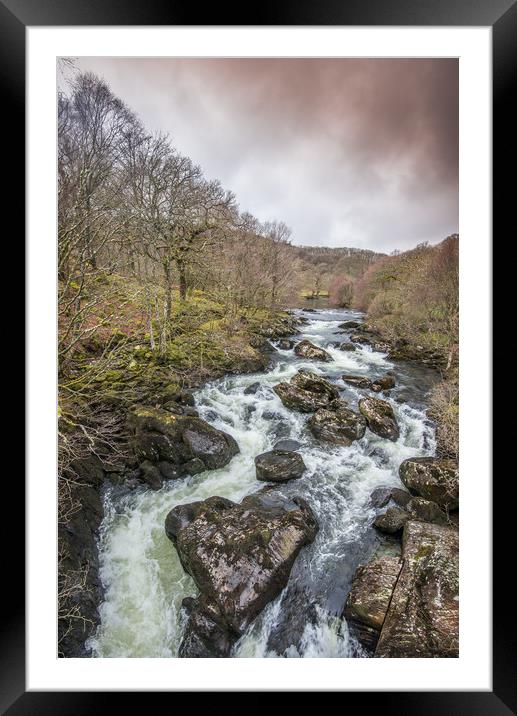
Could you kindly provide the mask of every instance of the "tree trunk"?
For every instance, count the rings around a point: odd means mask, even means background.
[[[165,320],[168,328],[171,320],[172,310],[172,277],[171,272],[170,261],[167,256],[163,261],[163,265],[165,280],[166,299],[165,310]]]
[[[187,294],[187,287],[188,289],[187,281],[185,265],[183,261],[177,261],[177,265],[179,274],[179,296],[181,301],[185,301]]]

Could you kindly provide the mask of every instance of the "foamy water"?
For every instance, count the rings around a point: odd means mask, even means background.
[[[400,486],[397,467],[406,457],[434,454],[434,429],[425,416],[425,397],[433,380],[430,370],[390,363],[385,355],[362,346],[353,352],[343,352],[327,347],[328,342],[346,340],[346,335],[335,335],[338,323],[356,317],[352,312],[323,310],[306,316],[311,319],[300,335],[327,349],[335,360],[331,364],[298,359],[292,351],[277,351],[268,373],[223,378],[194,393],[200,416],[234,436],[241,450],[225,468],[170,482],[157,492],[141,488],[127,495],[111,488],[105,495],[106,514],[100,536],[100,574],[105,590],[105,601],[100,605],[101,624],[89,644],[95,657],[176,657],[186,619],[180,608],[182,598],[198,593],[192,579],[183,571],[175,549],[164,533],[164,519],[173,506],[218,495],[237,501],[264,486],[255,479],[254,456],[272,448],[277,440],[289,437],[298,440],[307,470],[302,477],[278,488],[284,495],[300,495],[309,502],[321,526],[314,543],[304,548],[295,562],[287,589],[265,608],[234,648],[234,657],[362,657],[364,653],[349,635],[345,621],[339,617],[357,564],[366,562],[381,543],[371,524],[378,511],[369,505],[370,493],[379,486]],[[393,405],[400,427],[400,437],[395,444],[366,431],[365,437],[346,448],[316,441],[304,426],[309,416],[286,409],[271,387],[293,376],[300,368],[308,368],[335,382],[353,409],[365,392],[343,384],[342,373],[364,374],[375,379],[391,368],[397,374],[397,386],[389,396],[381,395]],[[244,395],[245,388],[258,380],[262,384],[256,395]]]

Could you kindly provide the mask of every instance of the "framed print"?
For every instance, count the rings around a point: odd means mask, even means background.
[[[515,62],[516,9],[512,2],[407,4],[281,8],[245,20],[206,16],[204,25],[191,25],[190,8],[152,7],[143,3],[38,3],[1,0],[2,66],[12,152],[8,205],[22,215],[21,197],[26,195],[28,343],[27,382],[26,578],[11,579],[13,603],[3,641],[3,709],[8,713],[92,711],[99,691],[312,691],[383,692],[384,708],[423,713],[510,713],[517,708],[510,664],[514,641],[500,587],[504,568],[495,561],[492,597],[492,556],[505,554],[497,526],[512,523],[492,486],[491,394],[492,212],[497,223],[512,204],[509,185],[497,177],[510,162],[511,115],[506,108]],[[20,570],[23,549],[17,541],[9,557]],[[26,146],[25,178],[19,147]]]

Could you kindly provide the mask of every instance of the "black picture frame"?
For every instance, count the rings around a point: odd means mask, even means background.
[[[27,26],[139,25],[315,25],[491,26],[493,31],[493,235],[502,234],[505,226],[511,227],[509,216],[515,202],[515,179],[511,180],[515,151],[515,116],[509,111],[512,89],[515,85],[517,44],[517,4],[511,0],[351,0],[339,0],[262,3],[249,9],[248,14],[214,4],[201,9],[189,3],[173,3],[169,0],[73,0],[0,0],[0,79],[8,139],[2,151],[4,162],[9,169],[3,195],[5,205],[16,219],[12,232],[21,233],[25,199],[25,165],[20,147],[25,146],[25,31]],[[513,606],[506,582],[511,580],[505,560],[505,527],[510,524],[514,502],[508,499],[508,483],[500,487],[494,486],[494,518],[493,667],[493,692],[461,692],[347,693],[345,709],[351,708],[350,699],[360,697],[364,709],[378,704],[383,713],[432,714],[491,714],[498,716],[517,712],[517,672],[513,669],[517,639],[514,619],[507,617]],[[97,692],[25,692],[25,641],[24,542],[20,526],[16,523],[16,537],[4,545],[4,575],[9,577],[2,592],[7,601],[3,613],[1,637],[1,712],[16,716],[23,714],[85,714],[113,707],[117,693],[102,693],[102,703]],[[18,515],[24,502],[24,485],[21,479],[10,479],[8,503],[18,505]],[[254,708],[260,707],[261,699],[254,701]]]

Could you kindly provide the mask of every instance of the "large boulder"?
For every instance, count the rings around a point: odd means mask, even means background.
[[[255,457],[256,475],[257,479],[261,481],[284,482],[301,477],[306,468],[306,466],[301,456],[296,452],[292,451],[275,449],[261,454]]]
[[[133,432],[133,446],[137,457],[141,460],[152,487],[159,488],[157,475],[150,469],[149,464],[157,464],[162,475],[168,474],[163,465],[169,464],[177,469],[173,472],[179,475],[186,471],[191,474],[207,469],[217,469],[226,465],[239,451],[236,441],[229,434],[217,429],[199,417],[173,414],[165,409],[139,406],[130,413],[128,423]]]
[[[294,346],[294,353],[299,356],[308,359],[328,362],[333,360],[330,354],[322,348],[319,347],[307,340],[303,340]]]
[[[414,494],[436,503],[441,506],[452,510],[458,508],[459,490],[459,473],[457,463],[452,460],[432,457],[409,458],[400,464],[399,471],[400,477],[405,486]]]
[[[291,409],[306,413],[313,412],[322,407],[326,406],[333,400],[339,397],[339,392],[338,388],[317,374],[307,370],[300,370],[291,380],[289,383],[285,382],[278,384],[273,388],[282,401],[285,406]]]
[[[366,419],[369,429],[376,434],[395,442],[398,438],[400,433],[398,424],[393,409],[389,403],[378,398],[372,398],[368,397],[360,400],[358,404],[359,410]]]
[[[328,407],[320,409],[308,420],[307,425],[314,436],[322,440],[341,445],[349,446],[354,441],[363,437],[366,429],[366,420],[359,414],[347,407],[345,402],[341,400],[335,400],[330,403]]]
[[[352,632],[358,639],[362,645],[373,651],[377,643],[388,609],[393,591],[403,563],[400,558],[387,556],[358,567],[352,585],[345,607],[344,615],[348,622]]]
[[[418,521],[408,521],[404,529],[402,552],[403,565],[393,591],[374,657],[387,658],[449,658],[458,656],[459,644],[459,562],[458,557],[459,543],[457,529]]]
[[[293,564],[303,546],[313,541],[318,529],[317,521],[308,504],[301,498],[286,498],[270,490],[245,497],[240,504],[218,498],[173,508],[166,520],[166,532],[175,545],[183,567],[192,577],[203,597],[194,604],[195,618],[189,621],[185,634],[194,651],[199,649],[200,639],[207,648],[207,619],[212,622],[218,645],[226,643],[222,653],[212,653],[219,656],[226,655],[230,646],[244,631],[266,604],[277,596],[286,584]],[[200,638],[194,638],[192,632],[196,632],[196,619],[203,622]],[[184,643],[180,652],[182,656],[208,655],[192,653]]]

